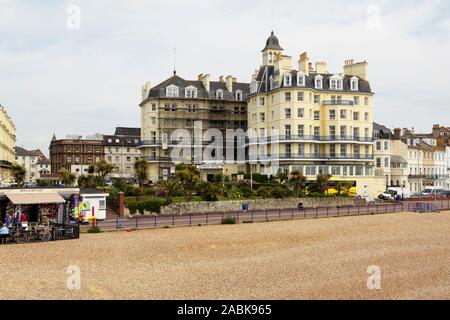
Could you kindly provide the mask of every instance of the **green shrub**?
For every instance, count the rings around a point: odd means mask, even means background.
[[[236,224],[236,219],[233,217],[229,217],[222,219],[221,224]]]
[[[128,201],[127,206],[130,211],[131,214],[135,214],[138,210],[138,206],[136,202],[134,201]]]
[[[87,233],[100,233],[102,232],[100,228],[97,226],[93,227],[90,227],[92,228],[88,229]]]
[[[144,209],[150,212],[159,214],[160,212],[161,214],[161,208],[164,203],[164,201],[156,199],[154,200],[152,200],[144,201],[143,204]]]
[[[133,196],[138,197],[143,195],[143,192],[142,188],[138,187],[133,187],[131,194]]]
[[[146,196],[155,196],[155,192],[156,193],[154,189],[149,187],[144,187],[143,191],[143,195]]]

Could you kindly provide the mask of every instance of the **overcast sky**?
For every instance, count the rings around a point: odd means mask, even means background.
[[[173,63],[173,47],[177,48],[177,74],[186,79],[195,79],[199,73],[209,73],[214,81],[221,75],[233,74],[240,81],[250,81],[252,72],[261,65],[261,50],[273,27],[286,54],[293,56],[294,68],[301,52],[308,51],[312,62],[327,61],[329,72],[340,73],[345,59],[365,60],[369,61],[369,79],[375,93],[374,108],[375,120],[389,127],[414,127],[419,131],[430,131],[433,123],[450,124],[450,1],[428,0],[386,1],[336,0],[331,1],[269,0],[237,1],[227,0],[172,0],[168,1],[146,0],[82,0],[64,1],[0,0],[0,103],[4,105],[17,126],[17,145],[27,148],[41,148],[47,155],[50,140],[54,132],[59,138],[71,134],[113,133],[115,126],[140,126],[140,88],[147,80],[154,86],[172,75]],[[76,19],[79,8],[80,20]]]

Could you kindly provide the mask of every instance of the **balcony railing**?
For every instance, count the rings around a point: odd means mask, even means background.
[[[373,160],[373,156],[369,154],[336,154],[314,153],[305,153],[301,154],[295,153],[281,153],[277,155],[265,155],[261,157],[260,155],[250,155],[249,158],[251,160],[256,160],[259,158],[264,158],[264,157],[276,159],[303,159],[326,160]]]
[[[450,175],[445,174],[443,175],[428,175],[414,174],[407,177],[410,179],[419,179],[436,180],[440,180],[449,179],[450,177]]]
[[[268,143],[288,141],[307,141],[330,142],[337,142],[341,141],[352,142],[360,142],[373,143],[373,137],[348,136],[334,135],[327,136],[311,135],[280,135],[278,136],[271,136],[267,137],[251,138],[246,141],[249,143]]]
[[[354,104],[354,102],[350,100],[324,100],[323,103],[323,105],[327,106],[328,105],[338,105],[349,106],[353,106]]]

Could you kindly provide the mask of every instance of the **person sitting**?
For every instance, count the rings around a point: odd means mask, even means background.
[[[6,243],[6,239],[8,238],[9,234],[9,229],[5,226],[4,226],[3,222],[0,222],[0,243]]]
[[[303,204],[302,202],[299,202],[298,207],[299,212],[300,211],[304,209]]]

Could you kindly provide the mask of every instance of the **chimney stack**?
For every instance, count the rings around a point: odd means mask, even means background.
[[[230,75],[226,77],[226,85],[227,89],[229,92],[233,92],[233,83],[236,82],[236,78],[234,78],[234,77]]]
[[[198,76],[198,80],[202,82],[204,86],[207,91],[210,91],[210,76],[209,74],[203,75],[205,74],[201,74]]]
[[[401,140],[401,134],[402,130],[399,128],[395,128],[394,131],[394,140]]]
[[[301,71],[307,75],[307,76],[309,75],[310,67],[309,56],[308,58],[307,52],[305,52],[300,55],[299,63],[299,71]]]
[[[316,73],[327,73],[326,69],[327,65],[325,62],[316,62]]]

